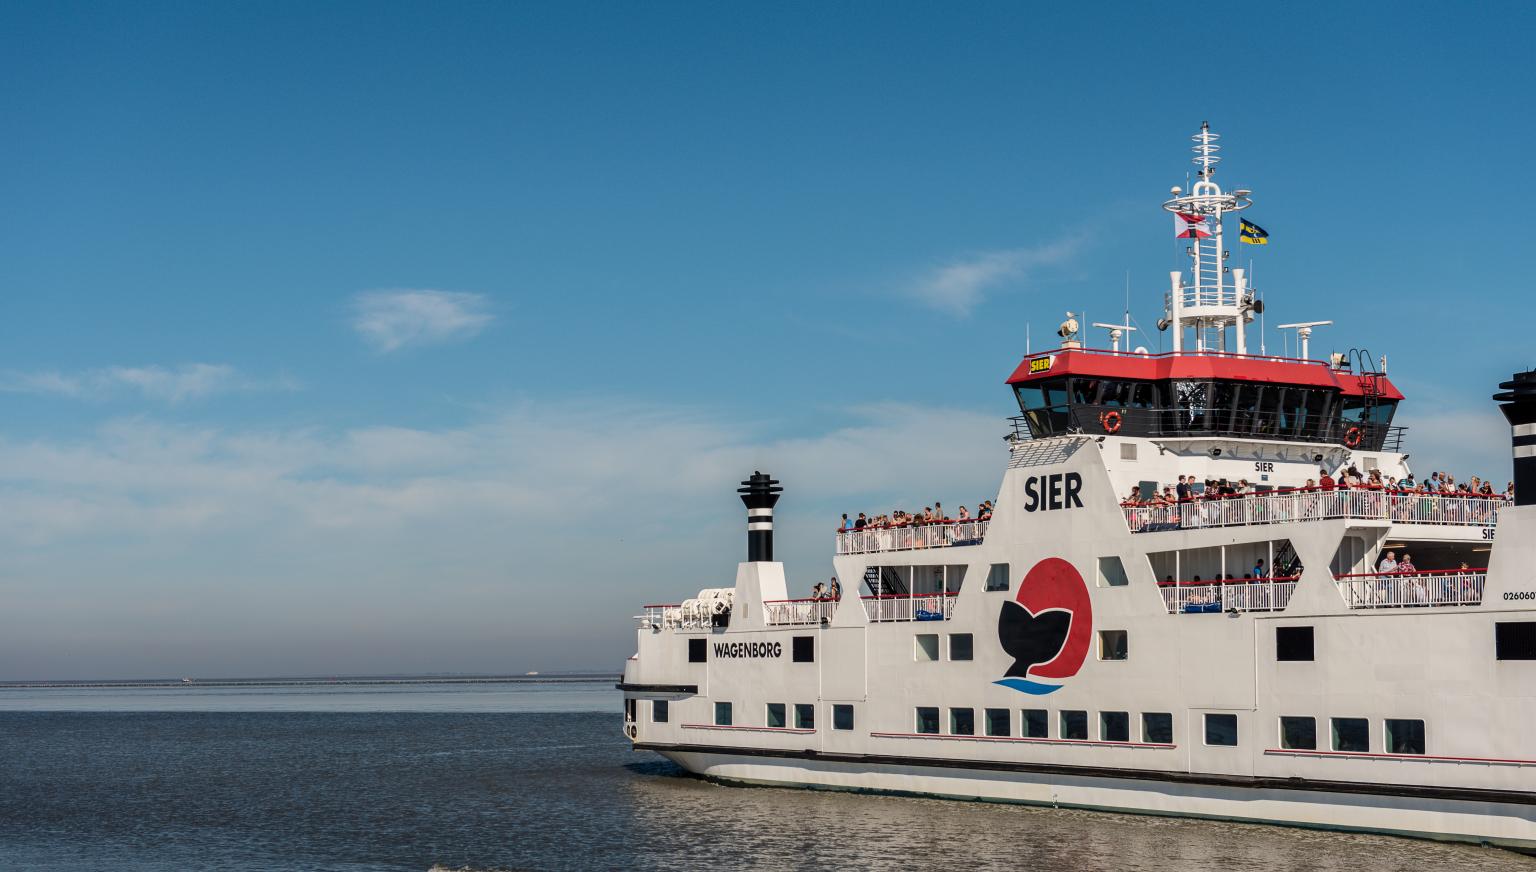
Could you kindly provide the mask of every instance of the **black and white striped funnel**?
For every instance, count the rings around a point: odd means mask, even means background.
[[[1513,379],[1500,385],[1502,391],[1492,398],[1501,404],[1501,410],[1513,428],[1512,442],[1515,495],[1515,504],[1519,506],[1536,504],[1536,370],[1514,374]]]
[[[783,490],[778,481],[756,470],[750,478],[742,482],[738,492],[747,509],[748,549],[748,562],[771,562],[773,558],[773,508]]]

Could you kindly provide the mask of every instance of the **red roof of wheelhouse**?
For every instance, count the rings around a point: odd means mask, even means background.
[[[1089,349],[1060,349],[1026,357],[1006,382],[1013,385],[1064,375],[1156,381],[1171,380],[1218,380],[1332,388],[1346,395],[1364,395],[1363,377],[1353,372],[1336,370],[1325,362],[1216,352],[1191,352],[1147,354]],[[1384,375],[1377,382],[1378,394],[1382,399],[1401,400],[1403,396]]]

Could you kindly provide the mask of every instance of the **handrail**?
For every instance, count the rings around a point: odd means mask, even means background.
[[[1145,359],[1207,357],[1284,362],[1319,365],[1333,369],[1327,360],[1288,357],[1263,354],[1242,354],[1235,352],[1213,350],[1175,351],[1147,353],[1083,347],[1084,348],[1055,349],[1027,355],[1031,358],[1040,357],[1050,354],[1075,353]],[[1334,371],[1352,373],[1354,370],[1340,369]]]
[[[1484,568],[1451,569],[1441,570],[1409,570],[1405,571],[1334,574],[1335,580],[1361,578],[1416,577],[1414,576],[1469,574],[1486,573],[1488,569]]]
[[[1168,530],[1287,523],[1310,520],[1349,519],[1382,520],[1394,523],[1463,526],[1494,526],[1497,522],[1498,512],[1510,501],[1503,496],[1440,494],[1365,488],[1335,489],[1297,488],[1250,494],[1204,496],[1172,502],[1141,504],[1122,502],[1122,510],[1132,534]]]
[[[1355,609],[1480,605],[1487,580],[1487,569],[1441,570],[1335,575],[1335,585],[1348,608]]]
[[[1279,576],[1277,577],[1247,578],[1241,579],[1222,579],[1175,581],[1171,582],[1165,581],[1157,581],[1157,586],[1165,588],[1199,586],[1222,585],[1235,585],[1273,583],[1294,582],[1299,580],[1299,576]]]
[[[1168,614],[1262,611],[1284,611],[1297,584],[1295,578],[1267,578],[1242,580],[1218,580],[1170,584],[1159,583],[1158,588]]]
[[[986,519],[885,527],[866,527],[858,530],[840,531],[836,534],[836,553],[840,555],[961,546],[980,543],[991,520]]]

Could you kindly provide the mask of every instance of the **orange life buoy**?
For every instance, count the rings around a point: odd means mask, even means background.
[[[1100,418],[1101,424],[1106,432],[1110,434],[1116,433],[1120,428],[1122,420],[1122,415],[1117,411],[1111,410],[1103,413]]]
[[[1354,448],[1360,444],[1362,436],[1360,428],[1356,426],[1352,426],[1346,432],[1344,442],[1347,447]]]

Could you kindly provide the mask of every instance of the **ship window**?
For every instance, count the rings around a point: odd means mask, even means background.
[[[768,703],[766,707],[767,713],[766,722],[766,726],[770,728],[784,728],[786,725],[786,706],[782,703]]]
[[[794,636],[792,640],[792,662],[814,662],[814,636]]]
[[[1364,718],[1331,718],[1332,751],[1369,753],[1369,721]]]
[[[1129,717],[1127,712],[1100,712],[1100,740],[1108,742],[1130,742]]]
[[[1276,661],[1314,661],[1314,628],[1310,626],[1276,627]]]
[[[991,564],[986,583],[986,591],[1009,591],[1009,564]]]
[[[1205,744],[1213,746],[1236,746],[1238,742],[1238,723],[1236,714],[1206,713],[1204,719]]]
[[[1072,740],[1088,740],[1088,723],[1086,711],[1065,710],[1060,713],[1060,738]]]
[[[1127,631],[1121,630],[1104,630],[1099,632],[1099,659],[1107,661],[1123,661],[1128,659],[1128,638]]]
[[[1072,378],[1071,382],[1072,386],[1073,400],[1077,405],[1097,405],[1100,386],[1100,381],[1096,379]]]
[[[1425,754],[1425,721],[1416,719],[1389,719],[1385,720],[1387,752],[1395,754],[1404,754],[1421,755]]]
[[[810,730],[814,729],[815,719],[814,711],[816,706],[810,704],[795,704],[794,709],[794,725],[796,729],[806,730]]]
[[[669,716],[669,705],[667,700],[654,700],[652,703],[652,719],[654,723],[664,723],[668,722]]]
[[[920,734],[939,734],[939,709],[935,707],[916,707],[916,732]]]
[[[1011,709],[987,708],[985,712],[985,728],[987,736],[1011,736]]]
[[[846,731],[854,729],[854,713],[852,704],[837,704],[832,706],[833,716],[833,729]]]
[[[706,662],[707,656],[707,640],[703,638],[690,638],[688,641],[688,662],[693,663],[699,663]]]
[[[1049,728],[1048,714],[1047,710],[1027,709],[1021,712],[1023,735],[1027,738],[1049,738]]]
[[[1102,587],[1119,586],[1128,586],[1128,578],[1121,559],[1117,556],[1098,557],[1098,586]]]
[[[1142,718],[1143,725],[1142,734],[1142,741],[1147,743],[1164,744],[1173,744],[1173,721],[1171,713],[1143,713]]]
[[[1315,718],[1298,716],[1281,716],[1280,721],[1280,748],[1285,749],[1308,750],[1316,750],[1317,746]]]
[[[1497,622],[1495,626],[1496,658],[1500,660],[1536,660],[1536,622]]]
[[[637,720],[636,714],[637,702],[634,698],[625,699],[625,718],[626,722],[633,722]]]
[[[729,702],[718,702],[714,703],[715,725],[728,726],[732,724],[732,704]]]
[[[939,659],[939,646],[937,634],[917,634],[915,638],[915,659],[919,661],[935,661]]]
[[[966,633],[964,634],[951,634],[949,638],[950,644],[950,660],[955,661],[969,661],[973,659],[973,634]]]
[[[975,735],[974,710],[970,708],[951,708],[950,713],[950,733],[954,735]]]
[[[1137,461],[1137,444],[1133,442],[1122,442],[1120,445],[1120,459],[1124,461]]]

